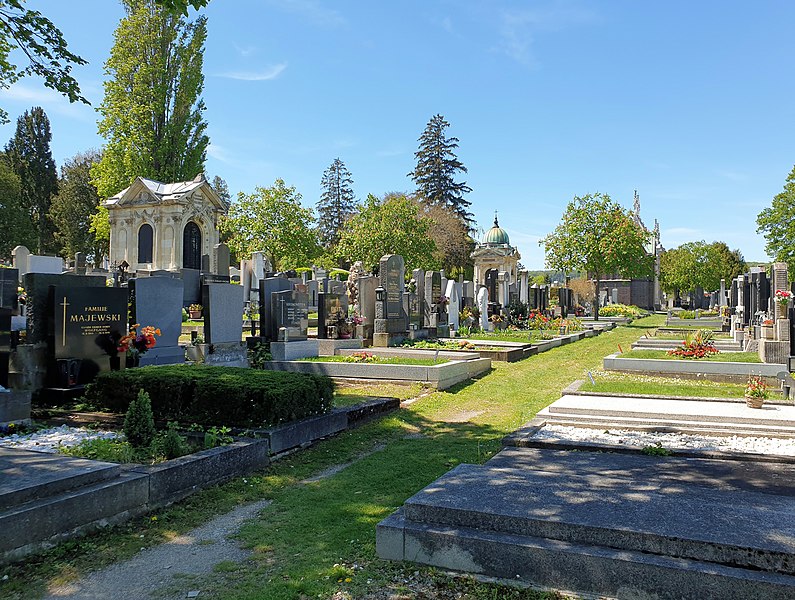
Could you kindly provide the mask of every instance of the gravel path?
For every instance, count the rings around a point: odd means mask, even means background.
[[[133,558],[93,573],[74,583],[51,588],[44,600],[140,600],[155,595],[160,600],[180,599],[203,596],[193,579],[184,575],[202,575],[211,573],[215,565],[223,561],[241,562],[249,556],[249,552],[240,548],[229,536],[237,532],[244,521],[254,518],[270,501],[265,500],[242,506],[164,544],[143,550]]]
[[[532,438],[545,441],[591,442],[595,443],[618,444],[636,447],[642,447],[658,445],[670,449],[682,449],[736,452],[786,456],[795,456],[795,440],[786,438],[747,437],[733,436],[712,436],[689,434],[647,432],[615,429],[609,430],[548,425],[540,429]]]

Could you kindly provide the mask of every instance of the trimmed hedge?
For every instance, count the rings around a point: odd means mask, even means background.
[[[95,405],[114,412],[125,412],[141,388],[149,393],[155,419],[205,425],[224,425],[236,427],[264,427],[292,421],[327,412],[331,410],[334,387],[330,378],[322,375],[269,371],[229,367],[193,365],[170,365],[166,366],[153,366],[100,373],[95,380],[86,390],[86,399]]]

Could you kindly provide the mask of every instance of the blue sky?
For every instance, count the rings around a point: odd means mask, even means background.
[[[336,156],[352,171],[357,198],[413,189],[406,174],[414,168],[417,140],[431,116],[440,112],[452,124],[447,133],[460,139],[458,157],[470,171],[464,177],[474,191],[468,196],[479,225],[488,230],[496,210],[527,268],[543,268],[543,254],[537,240],[555,228],[570,198],[600,190],[630,209],[635,188],[639,191],[644,222],[651,228],[658,219],[666,248],[696,240],[722,240],[751,260],[766,260],[763,238],[755,233],[755,217],[780,191],[795,161],[792,59],[795,54],[795,3],[787,1],[604,1],[414,0],[395,2],[304,0],[211,0],[206,11],[209,32],[204,61],[206,116],[211,141],[206,172],[226,179],[233,194],[272,184],[277,177],[296,187],[309,207],[319,198],[321,175]],[[71,48],[91,63],[74,71],[86,96],[97,106],[102,100],[103,68],[122,9],[114,0],[28,0],[28,7],[42,11],[65,33]],[[74,153],[102,145],[92,107],[70,104],[31,77],[0,93],[0,102],[13,119],[35,104],[43,107],[52,121],[52,152],[59,165]],[[14,124],[0,127],[2,142],[13,136]]]

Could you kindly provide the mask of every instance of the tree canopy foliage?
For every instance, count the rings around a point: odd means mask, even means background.
[[[100,199],[96,189],[91,182],[91,167],[100,160],[100,153],[96,151],[88,151],[67,159],[61,167],[61,173],[57,195],[53,198],[50,210],[51,219],[56,228],[55,237],[61,249],[61,253],[65,258],[73,257],[76,252],[83,252],[97,264],[108,254],[107,240],[98,239],[91,230],[92,215],[98,214]]]
[[[458,137],[445,137],[445,131],[449,124],[440,113],[431,118],[419,139],[420,144],[415,156],[417,163],[414,171],[408,174],[417,186],[417,193],[433,205],[439,205],[452,209],[470,229],[473,224],[472,213],[468,210],[471,204],[463,195],[473,190],[463,182],[456,182],[455,177],[460,172],[466,173],[467,169],[456,156],[455,151],[458,147]]]
[[[439,204],[430,204],[419,198],[418,203],[423,214],[432,220],[428,233],[435,244],[434,261],[437,266],[444,269],[450,277],[457,278],[460,273],[466,277],[471,278],[474,270],[474,264],[470,256],[474,248],[475,242],[469,234],[469,230],[466,224],[453,209]]]
[[[317,204],[318,220],[318,229],[321,241],[327,249],[333,248],[339,240],[340,232],[348,218],[356,211],[356,203],[352,187],[353,180],[350,172],[341,160],[337,157],[323,174],[321,180],[323,191]]]
[[[686,243],[662,254],[660,262],[660,285],[666,291],[692,292],[699,288],[709,292],[719,289],[721,278],[730,281],[747,270],[747,266],[739,250],[730,250],[724,242],[715,242],[708,244],[704,241]]]
[[[207,33],[205,17],[201,16],[191,23],[178,13],[167,10],[152,0],[124,0],[127,16],[122,19],[114,34],[114,44],[105,67],[106,76],[104,99],[98,110],[101,116],[98,126],[99,132],[107,140],[102,159],[93,172],[95,184],[102,198],[112,196],[128,186],[137,175],[166,182],[190,180],[203,171],[209,139],[205,132],[207,124],[202,118],[205,107],[201,94],[204,85],[203,66],[203,50]]]
[[[555,230],[538,242],[544,247],[547,266],[564,272],[585,271],[595,280],[598,290],[599,282],[605,275],[618,274],[624,277],[639,277],[650,276],[653,272],[653,258],[646,250],[645,246],[649,238],[649,232],[637,225],[629,212],[613,201],[608,195],[597,192],[580,197],[576,196],[567,206],[560,223]]]
[[[7,88],[21,78],[31,75],[37,75],[43,79],[45,86],[57,91],[65,96],[72,102],[90,103],[83,96],[78,83],[70,74],[73,66],[86,64],[85,60],[68,50],[67,43],[61,31],[48,19],[39,12],[24,7],[24,0],[0,0],[0,87]],[[12,54],[16,49],[22,52],[28,64],[24,66],[19,66],[13,62]],[[7,112],[0,108],[0,123],[5,123],[9,121]]]
[[[337,254],[348,262],[361,260],[368,269],[378,264],[382,256],[388,254],[399,254],[403,256],[407,270],[418,268],[431,269],[437,266],[434,256],[436,246],[429,233],[434,221],[430,217],[424,214],[418,203],[402,194],[391,193],[380,199],[370,194],[360,208],[359,212],[350,218],[342,231],[337,248]]]
[[[795,264],[795,166],[786,178],[783,190],[773,198],[771,206],[764,209],[757,217],[757,233],[762,233],[766,241],[765,248],[766,253],[777,261],[786,262],[790,264]]]
[[[14,137],[8,143],[5,150],[10,164],[19,178],[22,204],[32,224],[34,234],[30,240],[31,248],[40,253],[54,252],[57,248],[54,236],[54,229],[49,214],[52,198],[57,192],[57,171],[50,147],[51,135],[49,118],[41,107],[34,107],[19,117]]]
[[[272,187],[257,187],[252,194],[239,193],[236,201],[232,203],[228,215],[221,220],[220,229],[227,239],[229,247],[237,256],[247,257],[256,251],[264,251],[275,269],[284,270],[308,265],[321,251],[314,227],[315,220],[311,210],[301,206],[301,196],[294,187],[288,187],[283,180],[277,179]]]

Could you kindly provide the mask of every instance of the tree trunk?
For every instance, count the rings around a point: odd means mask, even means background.
[[[595,307],[594,320],[597,321],[599,320],[600,298],[600,286],[599,288],[600,280],[598,273],[595,280],[596,281],[595,300]]]

